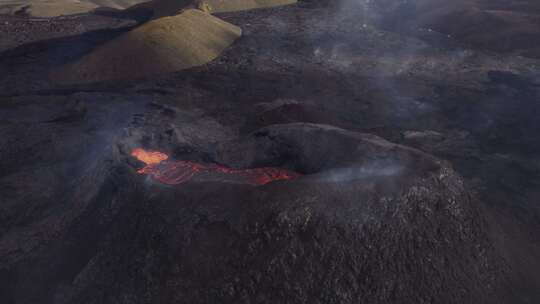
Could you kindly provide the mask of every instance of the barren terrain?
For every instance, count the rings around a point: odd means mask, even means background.
[[[210,63],[198,67],[128,80],[61,84],[54,79],[55,70],[70,65],[148,20],[144,12],[108,11],[50,18],[0,15],[0,303],[471,303],[540,303],[540,124],[540,47],[539,6],[533,1],[459,1],[437,6],[437,1],[304,1],[283,7],[217,14],[218,18],[242,28],[242,36]],[[133,156],[136,148],[167,154],[154,164]],[[266,173],[264,183],[252,183],[244,176]]]

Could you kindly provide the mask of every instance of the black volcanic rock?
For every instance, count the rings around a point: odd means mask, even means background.
[[[350,168],[392,167],[395,171],[420,172],[434,170],[440,166],[439,161],[435,158],[419,151],[391,143],[377,136],[353,132],[327,125],[304,123],[293,123],[268,126],[252,133],[247,138],[221,144],[217,150],[217,156],[218,161],[241,167],[264,166],[284,166],[302,172],[310,174],[318,173],[333,169]]]
[[[465,18],[442,9],[444,18],[422,13],[420,20],[408,1],[369,1],[383,8],[378,12],[369,6],[322,1],[303,1],[295,6],[222,14],[218,17],[241,27],[245,35],[214,61],[202,67],[131,82],[62,87],[46,81],[50,70],[79,58],[127,30],[101,30],[72,37],[81,24],[94,28],[113,28],[117,19],[88,15],[50,20],[52,26],[40,26],[43,20],[19,19],[13,32],[13,17],[0,19],[10,49],[11,41],[32,41],[54,36],[62,38],[21,45],[1,54],[0,69],[0,155],[0,303],[449,303],[540,303],[539,207],[540,163],[538,60],[508,54],[485,52],[478,43],[465,44],[466,40],[423,21],[441,21],[450,28],[490,41],[499,32],[493,27],[487,36],[472,23],[489,19]],[[144,164],[129,155],[135,147],[169,154],[171,161],[191,161],[219,168],[250,169],[266,166],[298,171],[302,177],[256,187],[228,178],[196,179],[170,187],[137,172]],[[505,24],[493,23],[511,30],[505,34],[527,42],[527,36]],[[384,10],[396,8],[385,3],[404,4],[397,17]],[[487,12],[488,16],[519,18],[524,15]],[[489,1],[503,11],[511,5],[505,1]],[[519,1],[527,12],[530,1]],[[419,24],[421,33],[406,26]]]
[[[535,58],[539,58],[540,42],[536,31],[540,25],[540,6],[537,1],[518,0],[510,1],[472,0],[441,1],[435,0],[430,1],[416,0],[407,1],[386,0],[373,3],[383,17],[385,25],[401,30],[408,28],[432,32],[437,32],[462,42],[462,43],[482,49],[499,52],[512,53]]]
[[[367,182],[331,183],[306,183],[302,182],[278,183],[260,188],[216,184],[204,185],[190,184],[167,190],[155,185],[147,188],[148,193],[128,202],[115,223],[113,233],[100,251],[77,277],[69,298],[71,303],[118,303],[127,298],[132,303],[180,302],[185,303],[329,303],[431,302],[435,299],[441,303],[485,302],[494,282],[489,248],[485,247],[480,224],[471,206],[471,199],[463,190],[460,181],[448,170],[443,178],[430,177],[415,180],[399,192],[385,191],[386,183],[376,179]],[[203,186],[205,193],[198,191]]]
[[[489,244],[475,202],[460,179],[447,164],[417,150],[393,144],[373,135],[356,133],[329,126],[310,124],[289,124],[267,127],[237,140],[226,140],[218,144],[212,157],[224,164],[241,167],[272,165],[298,170],[306,174],[297,180],[276,182],[260,187],[222,182],[189,182],[174,186],[166,186],[136,173],[131,157],[125,152],[154,129],[133,122],[129,133],[101,138],[116,148],[100,152],[93,165],[70,172],[81,172],[74,189],[54,182],[63,176],[63,161],[52,164],[48,176],[35,164],[26,177],[13,183],[23,187],[32,185],[32,177],[58,191],[46,195],[44,202],[59,201],[42,207],[42,211],[31,217],[21,214],[3,229],[8,232],[0,244],[2,299],[15,303],[90,303],[359,303],[399,302],[404,303],[488,303],[501,277],[499,261]],[[84,102],[87,114],[78,120],[67,122],[47,119],[54,126],[63,125],[56,141],[77,143],[76,130],[91,128],[95,132],[120,130],[124,122],[114,119],[114,111],[126,111],[119,100],[112,109]],[[66,150],[65,159],[73,158],[82,147]],[[26,205],[25,196],[11,199],[11,205]],[[145,109],[147,118],[152,111],[161,111],[160,106]],[[51,109],[50,117],[63,116]],[[114,121],[95,120],[105,116]],[[91,94],[80,99],[98,97]],[[22,224],[34,230],[21,229]]]

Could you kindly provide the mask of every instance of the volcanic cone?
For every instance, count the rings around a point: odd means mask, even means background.
[[[64,84],[98,82],[110,80],[116,80],[140,78],[146,76],[172,72],[204,64],[214,59],[227,47],[241,35],[241,29],[202,11],[194,9],[189,9],[176,16],[161,18],[149,22],[99,47],[76,62],[67,65],[54,72],[52,76],[53,80]]]

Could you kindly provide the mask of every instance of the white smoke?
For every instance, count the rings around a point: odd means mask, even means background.
[[[317,175],[316,180],[326,182],[346,182],[358,180],[382,177],[388,177],[395,176],[401,173],[405,169],[402,165],[390,162],[384,162],[373,162],[363,165],[334,169],[323,172]]]

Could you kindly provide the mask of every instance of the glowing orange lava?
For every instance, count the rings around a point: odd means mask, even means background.
[[[207,180],[225,180],[238,181],[256,185],[263,185],[273,181],[294,179],[300,176],[298,173],[280,168],[266,167],[250,169],[235,169],[213,164],[201,164],[189,161],[174,161],[169,159],[168,155],[160,152],[148,151],[138,148],[132,151],[131,155],[147,165],[137,172],[141,174],[147,174],[151,176],[156,180],[165,184],[174,185],[186,182],[197,176]]]
[[[150,151],[146,151],[140,148],[133,149],[131,155],[139,160],[143,162],[147,165],[153,165],[161,163],[163,161],[168,159],[168,155],[165,154],[160,152]]]

